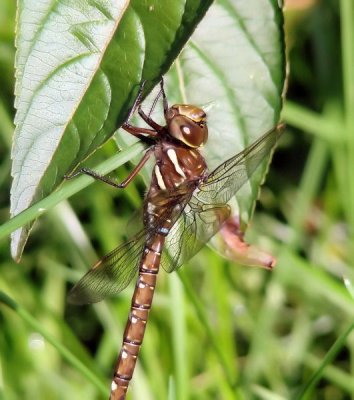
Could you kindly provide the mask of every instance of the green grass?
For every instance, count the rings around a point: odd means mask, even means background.
[[[342,280],[344,276],[353,286],[354,242],[354,28],[353,1],[343,0],[339,3],[326,1],[300,13],[292,11],[288,16],[289,57],[291,66],[288,100],[285,104],[283,116],[288,128],[280,144],[248,235],[248,240],[276,255],[278,262],[273,272],[239,266],[224,260],[207,247],[177,274],[161,273],[138,368],[133,379],[130,399],[247,399],[354,399],[354,345],[352,332],[354,325],[354,299]],[[75,307],[66,304],[66,291],[95,260],[124,239],[125,226],[141,196],[143,185],[139,182],[127,191],[117,191],[98,183],[89,186],[45,213],[37,223],[29,240],[21,264],[17,265],[10,258],[8,240],[1,240],[0,248],[0,399],[105,399],[129,307],[132,290],[128,288],[117,298],[93,306]],[[3,224],[8,218],[8,204],[12,108],[13,100],[5,89],[0,95],[0,218]],[[9,22],[0,29],[1,63],[5,72],[11,70],[14,52],[12,41],[14,11],[9,0],[3,6]],[[76,192],[90,181],[84,177],[68,183],[61,189]],[[96,155],[98,164],[113,155],[115,148],[109,143]],[[2,74],[0,83],[3,88],[12,88],[11,74]],[[57,191],[52,203],[41,205],[45,209],[62,199]],[[123,212],[117,215],[116,209],[118,205]],[[8,233],[16,226],[7,225]]]

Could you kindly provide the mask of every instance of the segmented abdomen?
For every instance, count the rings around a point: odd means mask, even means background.
[[[131,307],[123,338],[123,343],[115,369],[114,377],[112,382],[110,400],[124,400],[135,366],[144,335],[149,313],[151,307],[156,284],[157,275],[159,270],[161,255],[166,236],[170,230],[165,227],[161,227],[153,237],[149,239],[145,245],[139,268],[139,274],[132,299]]]

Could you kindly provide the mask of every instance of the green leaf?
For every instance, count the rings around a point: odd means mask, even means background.
[[[14,216],[46,196],[56,188],[65,175],[109,138],[126,117],[142,80],[148,80],[151,88],[167,70],[210,5],[212,1],[175,1],[167,7],[157,0],[148,2],[134,1],[75,0],[41,1],[29,0],[19,3],[17,27],[16,84],[16,129],[12,154],[13,164],[12,170],[13,182],[11,193],[11,215]],[[12,256],[19,260],[32,224],[28,224],[12,234]]]

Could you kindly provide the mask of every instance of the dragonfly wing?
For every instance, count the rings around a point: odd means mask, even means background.
[[[153,200],[159,207],[159,212],[156,218],[152,219],[147,226],[142,229],[129,240],[105,256],[94,265],[80,280],[72,289],[69,294],[68,301],[74,304],[83,304],[99,302],[106,297],[121,292],[131,281],[138,272],[139,262],[145,242],[151,239],[158,231],[161,226],[169,219],[173,225],[180,215],[192,195],[195,185],[188,184],[170,193],[162,192],[155,196]],[[142,220],[144,214],[143,209],[139,213]],[[141,224],[139,220],[138,225]]]
[[[227,205],[207,205],[199,202],[194,195],[184,210],[181,216],[174,225],[167,237],[164,249],[162,254],[161,263],[163,267],[167,272],[171,272],[175,270],[192,257],[201,249],[220,228],[224,221],[228,219],[230,215],[230,207]]]
[[[198,190],[191,198],[188,205],[184,210],[181,216],[174,225],[167,238],[161,261],[162,265],[166,271],[170,272],[178,268],[200,250],[220,228],[223,223],[229,218],[231,213],[230,208],[226,204],[247,181],[267,155],[272,151],[278,138],[282,132],[282,126],[278,126],[269,131],[240,153],[225,162],[209,174],[205,182],[199,185]]]
[[[283,131],[283,125],[279,125],[267,132],[251,145],[235,156],[226,161],[209,174],[208,178],[199,187],[200,191],[196,194],[197,198],[203,202],[211,204],[222,204],[227,203],[248,180],[267,155],[269,155],[274,148],[277,140]]]
[[[105,256],[94,265],[79,281],[71,290],[68,297],[69,302],[75,304],[83,304],[99,302],[107,296],[118,293],[124,289],[131,281],[137,273],[142,249],[144,244],[146,231],[142,230],[132,239],[115,249]]]

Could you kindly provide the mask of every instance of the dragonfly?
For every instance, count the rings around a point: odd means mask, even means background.
[[[119,293],[137,276],[121,348],[115,368],[111,385],[110,400],[121,400],[125,399],[143,340],[149,314],[152,304],[158,273],[161,265],[168,273],[174,271],[198,252],[220,229],[225,221],[229,219],[231,212],[228,202],[248,180],[262,162],[272,151],[282,131],[282,125],[276,126],[267,132],[251,145],[210,172],[200,150],[208,138],[207,116],[203,109],[191,104],[176,104],[169,106],[162,79],[160,89],[148,113],[144,112],[141,106],[145,83],[142,84],[126,122],[122,125],[123,129],[149,145],[140,161],[124,181],[120,183],[113,179],[99,174],[92,170],[83,168],[68,177],[72,178],[83,173],[117,188],[125,188],[141,170],[151,156],[155,157],[150,186],[143,203],[142,221],[144,226],[130,239],[99,260],[79,281],[69,292],[69,302],[76,304],[95,303],[111,295]],[[162,100],[165,125],[158,124],[150,117],[160,97]],[[136,110],[148,127],[136,127],[129,122]]]

